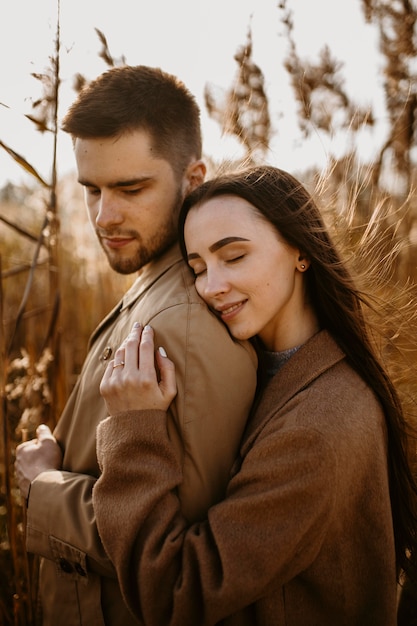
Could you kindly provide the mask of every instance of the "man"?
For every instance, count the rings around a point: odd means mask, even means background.
[[[123,274],[138,272],[137,280],[112,312],[103,320],[91,337],[89,352],[75,388],[53,434],[44,426],[38,430],[37,439],[20,445],[17,450],[16,470],[22,494],[28,498],[27,521],[27,549],[41,556],[40,597],[43,626],[103,625],[126,626],[137,623],[125,606],[113,568],[99,540],[92,504],[92,490],[100,472],[96,457],[96,426],[108,415],[98,389],[106,366],[135,323],[152,324],[157,342],[165,347],[177,367],[179,391],[169,411],[168,430],[182,464],[184,478],[179,493],[184,514],[191,520],[201,519],[208,507],[222,497],[253,398],[256,382],[256,361],[250,346],[233,341],[226,329],[197,296],[191,274],[183,262],[177,244],[177,215],[184,196],[204,180],[205,166],[201,159],[200,111],[192,95],[180,81],[156,68],[126,66],[108,70],[82,91],[63,121],[63,129],[73,137],[79,181],[84,188],[89,217],[112,269]]]

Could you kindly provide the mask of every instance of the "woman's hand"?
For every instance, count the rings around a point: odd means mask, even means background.
[[[142,329],[139,324],[135,324],[131,332],[115,354],[115,358],[108,364],[100,386],[100,392],[105,401],[110,415],[129,410],[145,410],[152,409],[167,410],[177,392],[174,363],[167,358],[164,348],[159,348],[155,355],[153,330],[149,325]],[[159,374],[155,366],[155,357]]]

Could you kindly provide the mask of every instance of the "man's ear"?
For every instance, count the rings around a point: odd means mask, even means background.
[[[206,172],[206,167],[205,163],[201,160],[197,160],[189,164],[185,173],[183,181],[183,193],[185,197],[188,194],[194,189],[203,183],[205,178]]]

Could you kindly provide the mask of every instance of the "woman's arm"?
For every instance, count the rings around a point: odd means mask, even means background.
[[[271,421],[245,456],[241,470],[231,479],[225,500],[211,508],[205,521],[190,525],[182,514],[177,492],[182,479],[182,470],[167,432],[165,411],[155,406],[152,410],[125,410],[105,420],[97,429],[98,458],[103,472],[92,492],[98,528],[105,547],[116,568],[122,590],[131,611],[149,626],[196,624],[213,624],[263,597],[272,583],[282,585],[310,564],[319,550],[328,526],[333,494],[330,484],[334,471],[335,458],[319,433],[302,430],[282,432],[275,421]],[[152,403],[160,392],[153,390]]]

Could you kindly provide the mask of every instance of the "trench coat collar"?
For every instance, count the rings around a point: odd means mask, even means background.
[[[182,261],[182,257],[178,245],[175,245],[167,251],[164,255],[149,263],[141,269],[134,283],[124,295],[121,301],[121,305],[120,310],[130,308],[134,302],[158,280],[166,272],[175,264]]]
[[[173,266],[182,261],[182,256],[178,244],[176,244],[160,257],[154,261],[152,261],[141,269],[135,281],[115,307],[106,315],[93,332],[89,340],[89,348],[105,328],[124,310],[131,307],[159,278]]]
[[[285,364],[269,382],[263,391],[261,399],[257,404],[254,413],[248,422],[242,453],[250,446],[260,429],[297,394],[308,386],[323,373],[345,358],[344,353],[327,330],[322,330],[309,339]]]

